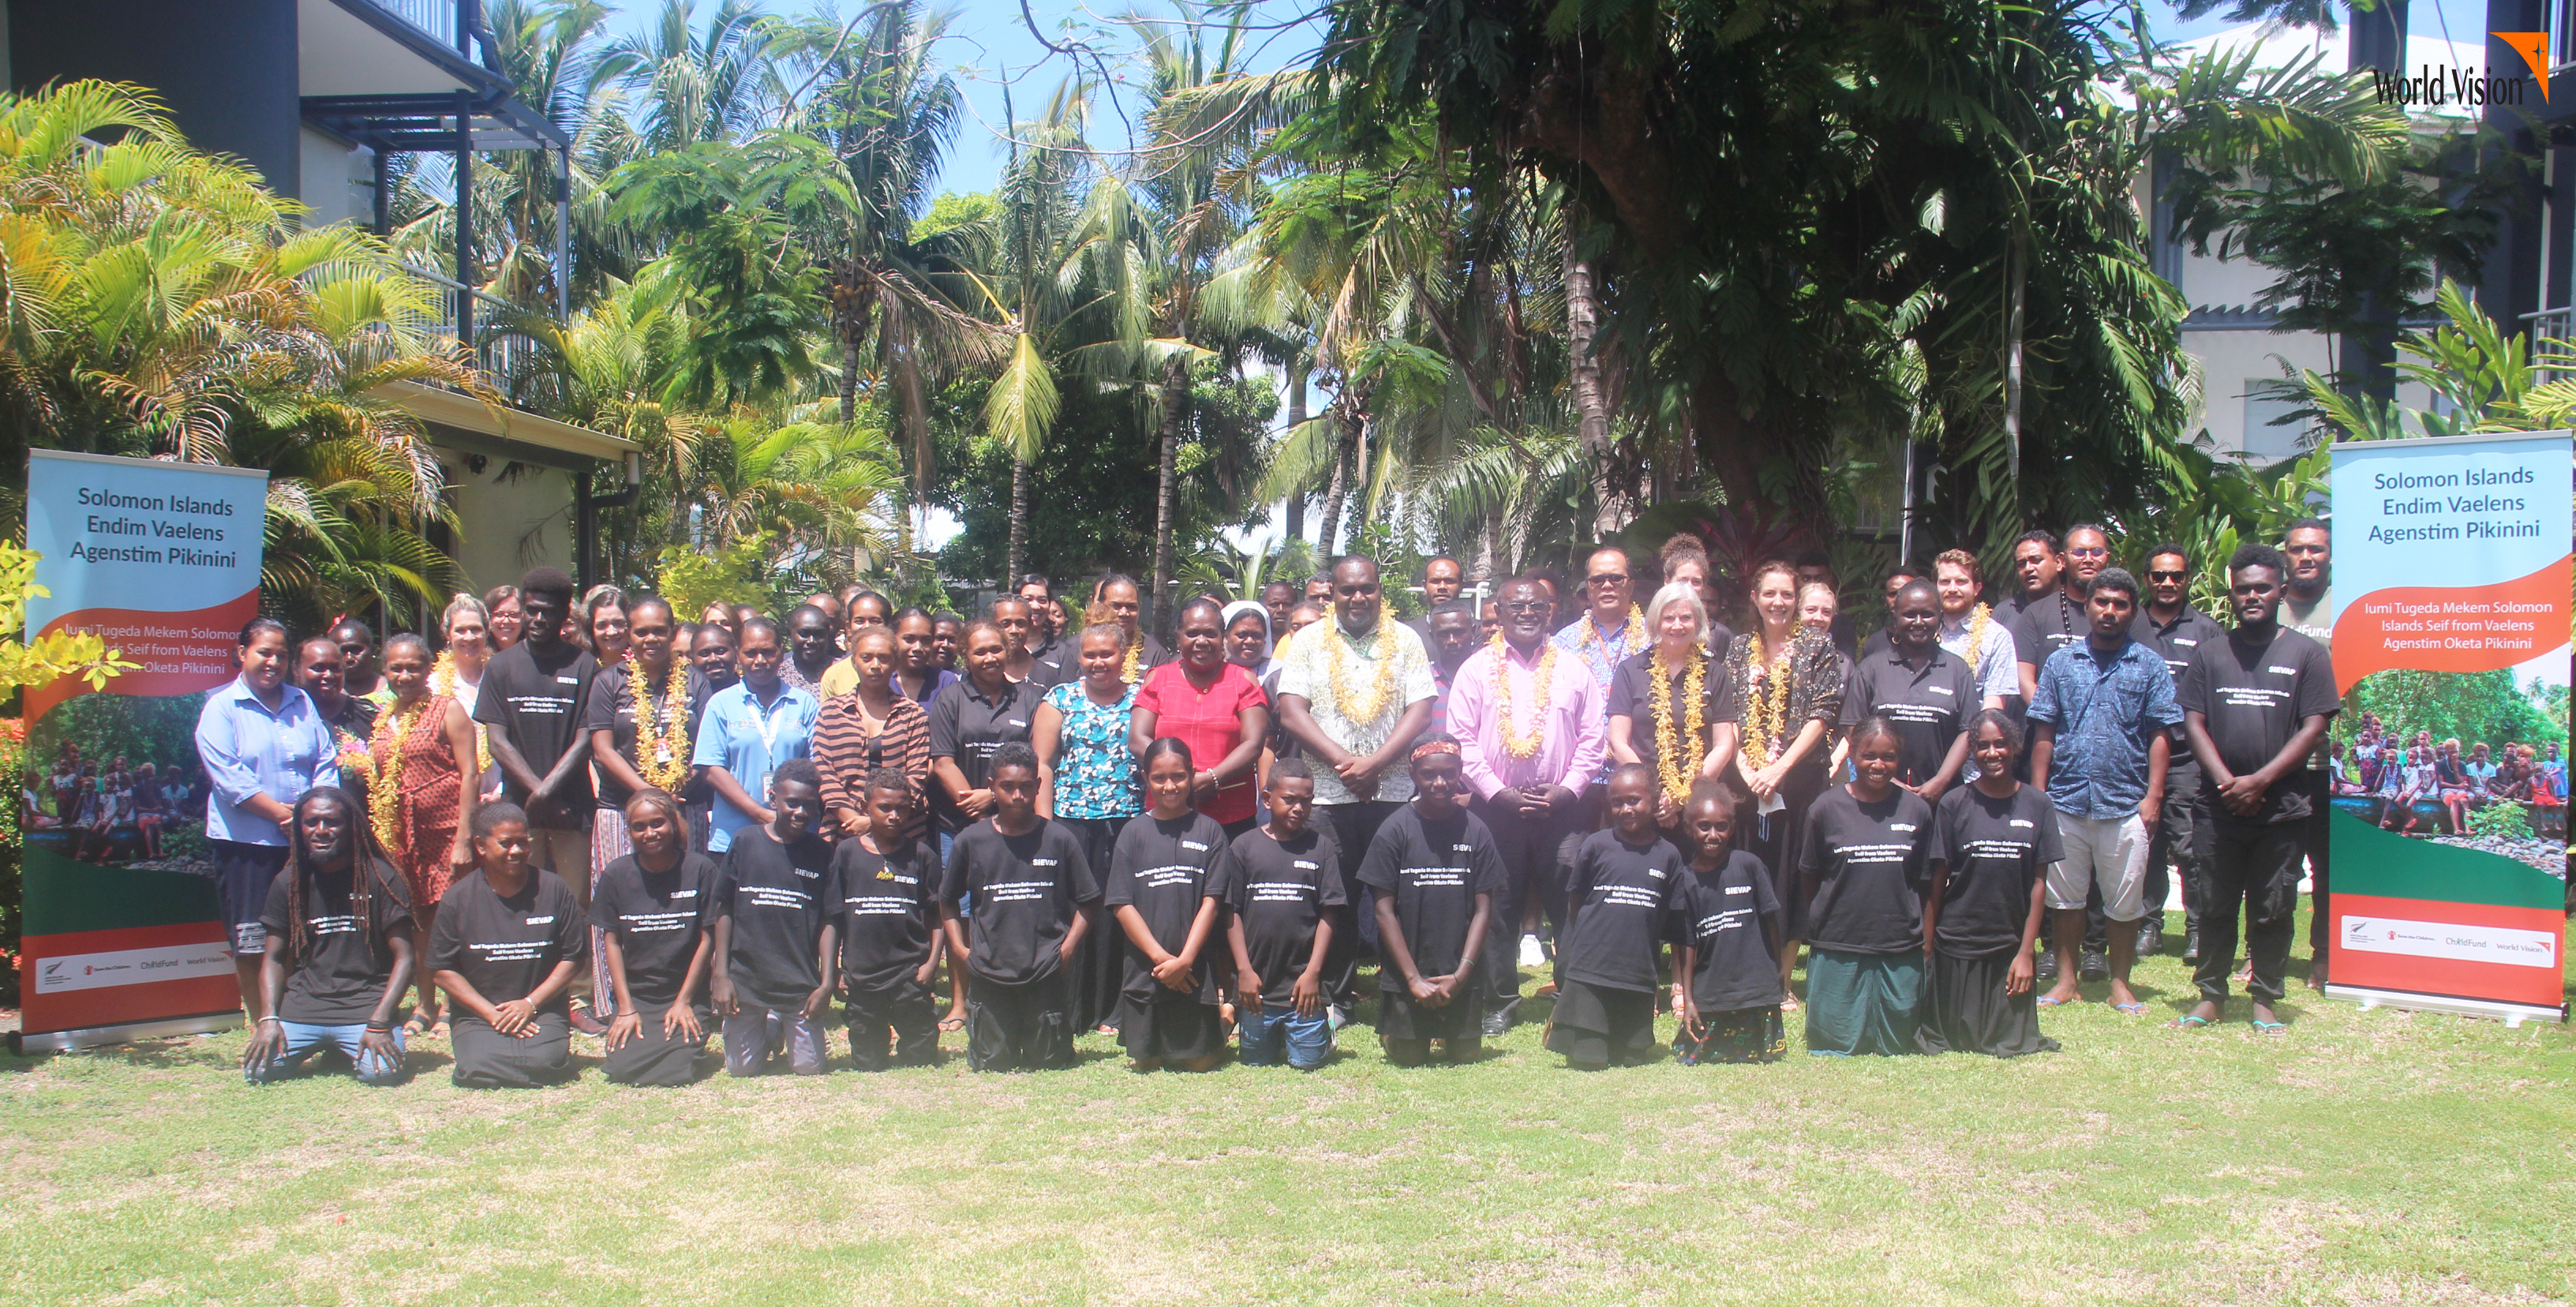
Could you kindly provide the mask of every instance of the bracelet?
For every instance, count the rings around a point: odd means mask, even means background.
[[[260,1025],[274,1023],[282,1025],[281,1019],[273,1015],[265,1015],[258,1018],[255,1022],[255,1026]]]
[[[375,1033],[390,1034],[392,1030],[390,1024],[381,1024],[369,1023],[364,1026],[364,1032],[369,1033]]]

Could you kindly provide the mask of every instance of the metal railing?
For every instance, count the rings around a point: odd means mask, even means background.
[[[2534,371],[2545,384],[2576,377],[2576,345],[2576,306],[2564,306],[2523,315],[2529,333],[2528,346],[2535,363]],[[2543,359],[2557,360],[2560,366],[2543,366]]]
[[[461,48],[459,32],[464,29],[463,12],[467,0],[367,0],[376,8],[437,39],[447,46]]]
[[[452,343],[458,338],[460,300],[469,297],[472,305],[472,346],[476,364],[493,388],[508,393],[512,380],[520,376],[537,348],[534,339],[509,325],[529,311],[524,307],[465,286],[446,275],[406,262],[401,265],[407,272],[437,287],[442,312],[440,318],[425,330]]]

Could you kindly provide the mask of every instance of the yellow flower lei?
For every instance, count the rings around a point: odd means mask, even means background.
[[[1581,620],[1582,631],[1577,643],[1578,652],[1588,655],[1593,650],[1600,650],[1605,661],[1609,661],[1605,642],[1587,610]],[[1628,610],[1625,629],[1631,632],[1643,632],[1642,611],[1633,601]]]
[[[407,715],[390,710],[380,716],[375,726],[375,737],[385,745],[381,763],[376,763],[373,741],[364,756],[369,759],[367,797],[371,825],[381,847],[389,851],[399,848],[399,787],[404,741],[436,698],[425,699]]]
[[[675,796],[685,784],[690,774],[691,740],[687,722],[688,698],[685,679],[691,663],[687,656],[675,656],[665,677],[664,707],[658,719],[649,711],[644,695],[647,678],[639,665],[628,665],[628,688],[636,730],[634,760],[638,775],[649,784]]]
[[[1553,641],[1542,640],[1542,651],[1536,671],[1536,693],[1530,733],[1524,738],[1518,730],[1511,703],[1507,665],[1508,645],[1499,630],[1488,643],[1492,656],[1491,672],[1495,706],[1504,750],[1514,760],[1527,760],[1535,756],[1543,746],[1545,717],[1550,703],[1553,677],[1558,650]]]
[[[1366,700],[1348,683],[1347,660],[1356,643],[1336,625],[1330,645],[1329,679],[1335,696],[1335,710],[1346,720],[1356,725],[1374,722],[1384,712],[1395,692],[1395,665],[1402,646],[1377,659],[1375,673]],[[1382,621],[1377,636],[1383,641],[1385,629]]]
[[[431,680],[433,694],[451,699],[457,698],[457,671],[451,652],[442,651],[435,660]],[[477,752],[475,778],[490,770],[492,763],[484,726],[477,721],[473,725]],[[469,779],[467,783],[480,785],[479,779]]]
[[[1982,639],[1990,624],[1991,607],[1981,602],[1974,607],[1966,634],[1966,658],[1970,662],[1972,671],[1978,671],[1981,678],[1982,674],[1977,665],[1981,660]]]
[[[1121,671],[1121,681],[1133,685],[1138,677],[1141,655],[1142,637],[1140,633],[1137,637],[1128,641],[1124,654]]]
[[[1743,752],[1757,770],[1773,762],[1773,740],[1784,735],[1790,692],[1791,656],[1795,643],[1795,634],[1777,656],[1769,661],[1766,683],[1757,691],[1753,686],[1751,673],[1763,653],[1761,635],[1750,635],[1752,656],[1748,660],[1748,669]]]
[[[1690,657],[1685,677],[1687,731],[1678,730],[1670,682],[1658,653],[1650,663],[1658,774],[1665,793],[1676,805],[1687,803],[1694,772],[1680,763],[1684,740],[1697,741],[1705,727],[1703,711],[1707,665],[1705,658]]]

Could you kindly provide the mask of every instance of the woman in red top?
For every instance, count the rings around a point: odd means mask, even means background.
[[[1156,738],[1175,737],[1189,746],[1191,756],[1207,763],[1194,777],[1193,799],[1198,811],[1222,825],[1230,838],[1249,830],[1254,820],[1254,767],[1270,727],[1267,697],[1246,669],[1225,661],[1222,606],[1203,596],[1184,605],[1178,617],[1179,658],[1149,671],[1138,691],[1131,716],[1130,745],[1140,759]]]

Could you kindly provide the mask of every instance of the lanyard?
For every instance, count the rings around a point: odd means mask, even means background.
[[[759,732],[764,748],[764,760],[773,765],[776,738],[778,729],[777,708],[790,705],[790,695],[783,688],[778,699],[756,718],[755,729]],[[759,707],[757,699],[747,694],[755,710]]]

